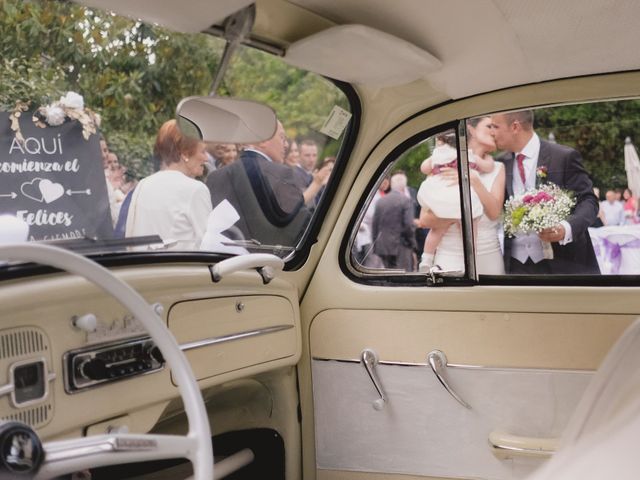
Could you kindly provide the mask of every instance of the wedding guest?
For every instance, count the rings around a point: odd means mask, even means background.
[[[391,191],[377,201],[375,208],[372,225],[373,250],[383,261],[385,268],[394,269],[401,269],[408,272],[414,271],[415,244],[413,208],[411,199],[405,196],[404,192],[407,185],[407,176],[403,173],[397,173],[390,178]]]
[[[122,189],[126,168],[120,165],[117,155],[111,151],[106,154],[106,168],[104,169],[108,196],[110,207],[112,221],[112,225],[115,226],[118,218],[121,206],[126,194]]]
[[[206,186],[195,178],[203,175],[207,157],[204,143],[193,138],[184,136],[180,131],[175,120],[169,120],[162,125],[158,133],[153,153],[162,161],[162,169],[139,182],[132,194],[126,224],[126,237],[157,234],[165,241],[172,240],[176,243],[169,248],[181,250],[191,250],[198,249],[206,228],[208,216],[212,209],[210,193]]]
[[[310,139],[305,139],[300,142],[299,146],[300,150],[300,162],[302,166],[307,172],[311,174],[315,170],[317,166],[318,154],[318,146],[314,140]]]
[[[292,169],[295,183],[303,194],[305,204],[310,207],[314,206],[328,180],[335,162],[335,158],[330,162],[324,161],[321,167],[309,173],[300,163],[301,158],[298,145],[294,139],[288,142],[288,148],[283,162]]]
[[[638,203],[636,198],[628,187],[623,192],[622,196],[624,203],[623,205],[625,217],[625,224],[633,224],[637,223],[637,219]]]
[[[237,160],[239,152],[237,144],[229,143],[207,143],[206,146],[207,160],[206,165],[206,175],[217,169],[230,164]]]
[[[625,215],[623,203],[616,199],[616,192],[613,190],[607,190],[604,201],[600,202],[600,209],[602,210],[604,218],[603,223],[606,226],[624,225],[625,221]]]
[[[245,239],[251,239],[264,244],[274,244],[292,246],[296,244],[308,223],[310,216],[310,211],[305,205],[303,193],[295,182],[292,168],[284,164],[287,141],[283,125],[278,120],[276,132],[273,137],[267,140],[246,145],[236,162],[212,172],[205,181],[210,193],[212,204],[216,206],[226,199],[240,216],[235,226]]]

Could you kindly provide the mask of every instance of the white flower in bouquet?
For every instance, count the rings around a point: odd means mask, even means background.
[[[63,107],[72,109],[83,110],[84,108],[84,101],[82,96],[74,92],[69,91],[65,96],[61,97],[59,102]]]
[[[53,126],[58,126],[64,123],[66,115],[63,109],[57,104],[53,104],[43,108],[43,113],[46,121],[48,125]]]
[[[520,195],[510,197],[505,204],[504,221],[504,228],[505,234],[511,237],[520,234],[538,233],[547,228],[552,228],[568,218],[575,203],[575,199],[571,193],[551,183],[547,183],[536,189],[529,190]]]

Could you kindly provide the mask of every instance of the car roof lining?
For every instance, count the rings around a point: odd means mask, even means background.
[[[640,17],[640,3],[635,0],[513,0],[398,0],[392,3],[385,0],[369,0],[363,4],[361,0],[257,0],[257,17],[253,35],[286,48],[295,43],[337,25],[360,25],[406,42],[406,48],[421,49],[442,62],[440,69],[421,67],[420,86],[426,97],[457,99],[513,86],[591,74],[636,70],[640,65],[640,50],[631,47],[640,43],[640,30],[635,25]],[[204,30],[213,24],[219,23],[230,10],[243,8],[249,0],[228,0],[213,2],[205,0],[187,0],[179,2],[160,0],[81,0],[84,4],[97,5],[132,16],[136,16],[184,31]],[[326,75],[327,59],[308,55],[305,68]],[[350,81],[359,86],[367,88],[380,85],[380,73],[368,77],[364,74]],[[347,55],[353,57],[354,51],[334,51],[337,65],[345,65]],[[368,58],[363,50],[362,62],[380,62],[379,58]],[[401,82],[417,81],[410,75],[399,77]],[[390,81],[386,85],[397,86],[398,82]],[[404,55],[409,63],[413,55]],[[130,11],[135,4],[138,13]],[[397,41],[393,48],[401,48]]]

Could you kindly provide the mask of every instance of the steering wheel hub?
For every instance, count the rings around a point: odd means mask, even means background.
[[[20,476],[30,478],[38,472],[43,460],[43,446],[38,436],[29,426],[19,422],[0,422],[0,478],[5,478],[5,474],[10,478],[14,478]]]

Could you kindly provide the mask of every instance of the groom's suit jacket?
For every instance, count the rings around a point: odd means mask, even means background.
[[[555,274],[600,274],[599,269],[591,240],[588,233],[588,227],[593,223],[597,216],[599,208],[598,200],[593,191],[593,186],[590,178],[582,163],[580,153],[569,147],[540,140],[541,143],[536,172],[542,167],[546,167],[546,177],[544,181],[555,184],[564,189],[571,191],[575,194],[576,204],[571,214],[567,220],[572,230],[573,241],[563,246],[558,243],[552,243],[554,258],[550,262],[551,272]],[[509,153],[498,158],[505,163],[506,179],[505,185],[507,198],[513,195],[513,171],[514,153]],[[506,273],[510,271],[510,262],[514,261],[511,256],[511,239],[505,237],[505,249],[504,256]]]

